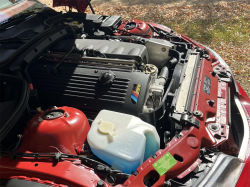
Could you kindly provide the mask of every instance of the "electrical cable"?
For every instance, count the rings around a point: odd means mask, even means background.
[[[53,68],[53,70],[56,74],[57,73],[57,69],[60,65],[68,56],[70,54],[74,51],[75,47],[75,45],[72,46],[72,47],[63,57]]]

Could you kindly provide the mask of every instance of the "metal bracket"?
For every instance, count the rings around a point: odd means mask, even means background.
[[[200,126],[200,122],[198,121],[193,117],[191,116],[193,115],[183,114],[182,113],[180,120],[180,124],[184,126],[184,125],[195,126],[197,128],[201,127]]]
[[[216,67],[215,67],[213,72],[212,73],[213,77],[214,75],[215,77],[216,73],[220,81],[226,82],[228,83],[232,82],[231,75],[231,73],[225,70],[221,70],[220,68]]]
[[[173,113],[173,115],[171,116],[173,120],[177,121],[181,126],[185,126],[186,125],[190,126],[194,126],[199,129],[200,125],[200,122],[196,120],[197,119],[193,117],[192,114],[188,113],[190,114],[181,114]]]

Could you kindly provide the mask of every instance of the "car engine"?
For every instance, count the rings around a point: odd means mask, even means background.
[[[103,109],[107,109],[137,115],[145,111],[150,110],[147,105],[147,101],[149,97],[149,90],[152,90],[154,83],[158,77],[158,68],[149,62],[150,58],[148,50],[153,50],[141,44],[136,44],[118,41],[87,39],[78,39],[74,40],[64,40],[49,49],[49,53],[45,53],[35,64],[30,65],[29,72],[33,85],[38,91],[43,106],[55,105],[59,106],[63,104],[72,106],[83,110],[88,116],[88,113],[96,114]],[[164,90],[164,83],[159,90],[155,90],[157,96],[156,100],[163,96]],[[175,46],[171,42],[163,45],[166,49],[166,61],[169,57],[167,51]],[[74,46],[76,52],[68,55],[63,62],[59,62]],[[147,43],[154,43],[151,45],[159,45],[149,40]],[[163,78],[167,80],[166,73]]]
[[[39,58],[30,63],[27,69],[32,84],[36,90],[39,97],[39,105],[44,108],[51,106],[59,106],[66,105],[75,107],[85,112],[89,119],[94,119],[100,110],[105,109],[136,115],[149,112],[158,106],[163,96],[169,73],[169,64],[177,60],[170,53],[175,53],[176,45],[168,41],[155,38],[145,38],[138,36],[129,36],[116,33],[117,35],[110,36],[111,32],[118,28],[118,25],[122,25],[121,17],[117,16],[105,17],[98,15],[83,14],[84,19],[77,14],[71,13],[71,16],[62,16],[59,20],[72,29],[75,35],[76,39],[65,38],[48,47]],[[129,22],[123,26],[132,32],[134,22]],[[45,23],[50,22],[51,18],[45,21]]]
[[[154,183],[160,178],[155,177],[153,182],[148,179],[152,176],[161,176],[153,169],[157,166],[147,164],[154,162],[157,157],[162,156],[163,150],[174,149],[174,153],[164,152],[165,155],[173,157],[176,167],[170,178],[178,176],[176,171],[185,174],[179,175],[181,180],[198,166],[203,158],[204,163],[208,162],[205,158],[199,157],[201,148],[216,148],[228,139],[230,134],[229,128],[231,111],[229,105],[230,91],[228,85],[231,80],[230,74],[224,68],[207,50],[196,46],[190,41],[168,28],[137,20],[124,20],[119,16],[108,16],[92,14],[70,12],[63,14],[51,11],[45,8],[41,13],[24,15],[19,18],[13,18],[14,26],[7,23],[1,26],[1,37],[0,51],[3,55],[1,63],[1,97],[2,109],[4,116],[1,120],[1,130],[1,145],[11,148],[18,142],[14,150],[24,153],[29,156],[42,157],[56,153],[57,162],[64,156],[70,159],[81,159],[84,164],[92,169],[103,179],[111,185],[121,184],[131,176],[136,177],[142,164],[150,170],[143,180],[145,185]],[[183,150],[175,148],[180,140]],[[231,153],[236,155],[238,151],[237,145]],[[187,153],[191,153],[195,156],[190,159]],[[104,172],[109,172],[105,177]]]

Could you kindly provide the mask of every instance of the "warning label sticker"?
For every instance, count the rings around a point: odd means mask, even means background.
[[[176,164],[177,162],[172,155],[169,152],[167,153],[161,158],[153,164],[153,166],[155,169],[159,174],[161,177],[164,174]]]

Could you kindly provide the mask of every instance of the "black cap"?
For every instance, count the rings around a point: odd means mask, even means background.
[[[100,74],[99,78],[100,82],[104,85],[109,84],[113,82],[115,78],[115,74],[111,71],[107,71],[109,72],[104,72]]]
[[[99,180],[97,183],[96,187],[104,187],[105,185],[104,181],[103,180]]]

